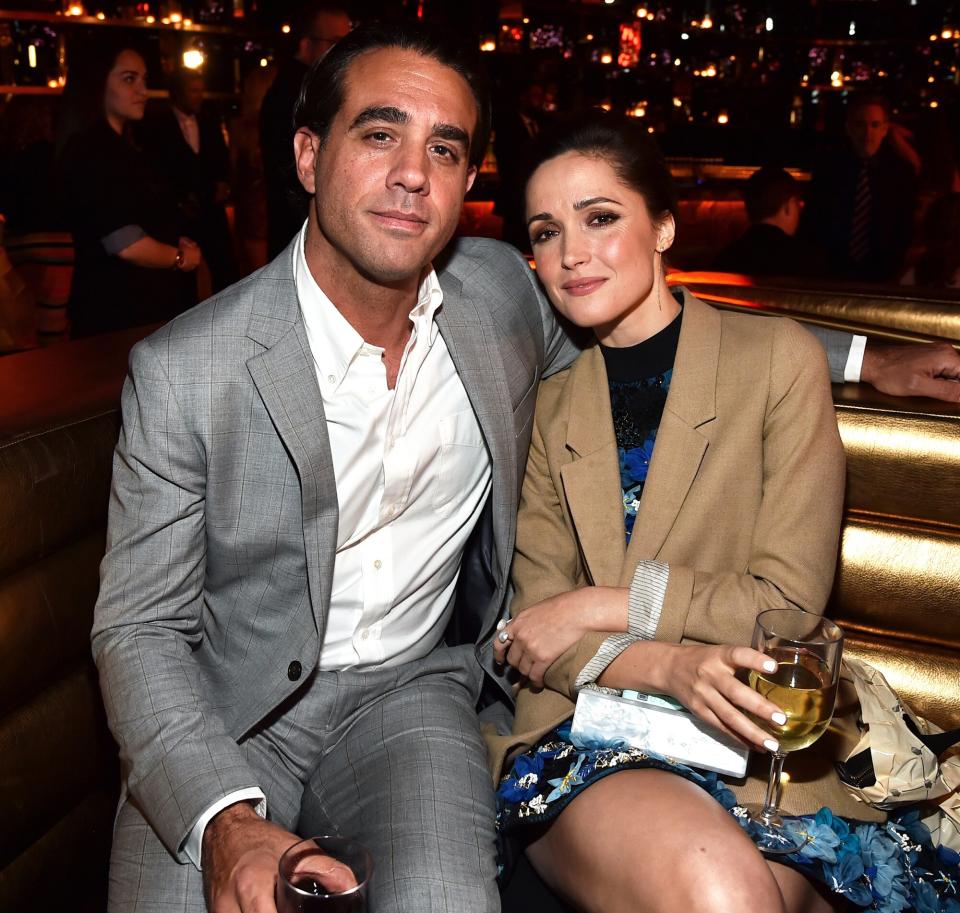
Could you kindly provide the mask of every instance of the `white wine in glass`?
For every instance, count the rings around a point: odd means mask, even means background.
[[[787,721],[781,726],[766,718],[754,717],[755,721],[778,742],[779,748],[772,756],[765,800],[762,807],[748,808],[751,817],[762,829],[760,848],[764,853],[781,854],[797,851],[797,845],[785,831],[779,813],[780,781],[784,760],[788,752],[804,749],[813,744],[829,726],[834,710],[843,646],[843,632],[834,623],[817,615],[797,609],[775,609],[760,613],[755,624],[753,647],[778,662],[775,672],[750,672],[748,681],[751,687],[782,710]]]

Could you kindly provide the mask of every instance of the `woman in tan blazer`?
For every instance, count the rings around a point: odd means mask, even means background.
[[[527,187],[527,215],[539,275],[555,307],[574,324],[593,330],[597,342],[568,370],[541,384],[519,516],[511,620],[498,636],[497,654],[522,676],[513,735],[489,738],[504,855],[523,849],[544,880],[580,910],[820,911],[832,908],[821,867],[818,881],[800,875],[808,860],[769,864],[727,809],[752,791],[748,781],[734,798],[715,778],[637,751],[590,752],[571,744],[568,725],[580,687],[596,685],[670,694],[694,713],[754,747],[773,749],[777,743],[746,714],[784,722],[782,712],[737,679],[746,669],[762,670],[771,660],[748,646],[757,613],[776,606],[822,613],[834,575],[844,484],[844,464],[822,348],[793,321],[718,312],[684,291],[674,295],[663,279],[661,258],[674,236],[669,174],[644,133],[628,122],[592,116],[544,148]],[[846,797],[822,768],[789,784],[784,810],[809,814],[828,803],[837,814],[878,817]]]

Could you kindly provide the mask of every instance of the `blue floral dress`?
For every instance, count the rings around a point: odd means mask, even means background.
[[[960,913],[960,855],[946,848],[935,848],[916,810],[899,813],[883,825],[846,820],[823,808],[814,816],[782,816],[798,849],[776,860],[794,868],[846,899],[852,907],[886,913],[913,910],[923,913]],[[731,791],[716,775],[643,750],[612,743],[603,747],[573,744],[568,720],[515,760],[497,789],[497,827],[501,876],[506,876],[526,844],[537,838],[574,797],[600,779],[619,770],[649,768],[670,771],[697,784],[723,805],[758,845],[765,835],[750,819]],[[681,323],[679,316],[668,328],[638,346],[619,350],[602,348],[608,376],[612,412],[619,453],[626,538],[630,539],[670,382]]]

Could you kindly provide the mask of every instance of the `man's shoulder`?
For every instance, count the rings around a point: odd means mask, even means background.
[[[191,352],[210,352],[215,347],[221,352],[234,341],[246,340],[252,319],[261,311],[265,314],[271,310],[270,303],[285,291],[284,284],[293,285],[292,277],[283,272],[274,261],[181,314],[146,338],[138,345],[151,349],[163,359],[165,352],[173,357]],[[295,296],[295,288],[290,288],[290,294]]]
[[[458,237],[451,242],[437,261],[436,268],[439,275],[451,275],[463,283],[479,281],[516,281],[529,284],[530,267],[517,249],[506,243],[492,239],[479,237]]]

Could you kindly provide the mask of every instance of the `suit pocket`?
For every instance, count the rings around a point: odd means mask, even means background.
[[[439,426],[441,448],[433,495],[433,509],[442,516],[448,516],[458,502],[467,492],[469,482],[474,476],[477,463],[486,447],[475,416],[471,409],[441,419]]]

